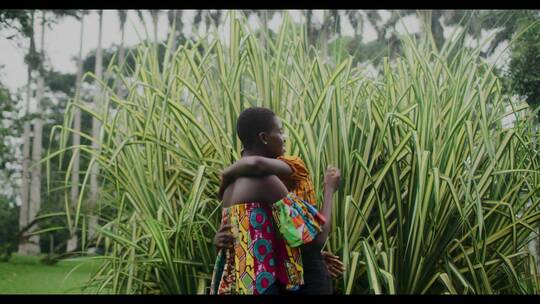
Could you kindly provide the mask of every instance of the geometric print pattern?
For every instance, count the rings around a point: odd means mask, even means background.
[[[226,223],[224,219],[228,220],[232,227],[232,232],[234,239],[234,244],[232,248],[222,248],[215,265],[212,281],[212,294],[251,294],[255,295],[264,293],[268,287],[278,280],[285,285],[289,282],[283,259],[285,255],[275,251],[284,248],[283,241],[276,238],[271,209],[267,204],[253,203],[241,203],[223,209],[222,218],[222,226]],[[229,255],[229,259],[223,258]]]
[[[285,184],[289,191],[296,195],[301,201],[309,203],[300,210],[305,213],[305,217],[309,217],[308,213],[315,214],[315,222],[322,224],[325,220],[321,213],[316,212],[316,198],[313,184],[308,170],[302,159],[296,156],[281,156],[276,158],[287,163],[293,172],[287,176],[280,176],[281,181]],[[299,285],[304,285],[303,274],[303,264],[301,256],[301,251],[300,247],[294,247],[288,246],[286,251],[287,257],[285,258],[286,264],[286,268],[291,282],[285,288],[292,290],[299,289]],[[308,234],[309,230],[302,234],[303,243],[307,243],[312,239]],[[292,216],[296,216],[295,212],[291,211]],[[295,222],[297,226],[300,226],[297,219]],[[295,227],[298,229],[302,229],[302,227]]]
[[[275,203],[271,207],[265,204],[253,203],[236,204],[222,210],[222,225],[226,223],[232,224],[232,231],[234,238],[234,248],[224,248],[219,251],[214,268],[211,286],[211,294],[261,294],[276,280],[281,282],[289,290],[297,290],[304,283],[301,253],[299,245],[307,243],[315,238],[325,220],[316,209],[314,188],[305,164],[300,158],[292,156],[282,156],[277,158],[287,163],[294,172],[286,177],[280,177],[290,192],[287,197]]]

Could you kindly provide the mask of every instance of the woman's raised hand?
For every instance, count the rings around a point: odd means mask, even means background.
[[[332,192],[332,193],[336,191],[339,185],[341,172],[340,171],[337,167],[332,166],[328,166],[324,177],[324,184],[325,190],[328,190]]]

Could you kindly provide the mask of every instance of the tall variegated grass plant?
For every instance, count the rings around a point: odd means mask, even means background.
[[[539,167],[536,137],[526,104],[512,102],[501,90],[501,83],[490,65],[481,60],[478,49],[465,48],[458,32],[437,51],[429,35],[419,41],[405,35],[402,55],[393,61],[384,60],[379,77],[369,77],[348,58],[336,63],[322,58],[317,50],[307,44],[306,32],[286,15],[275,38],[259,37],[249,27],[244,16],[231,11],[227,18],[231,36],[224,42],[215,34],[168,50],[160,60],[152,43],[137,48],[135,69],[110,65],[108,74],[127,87],[127,96],[117,96],[115,88],[102,81],[104,102],[97,108],[76,99],[69,106],[64,125],[58,127],[64,142],[63,149],[50,154],[50,160],[73,148],[69,142],[73,111],[76,107],[103,122],[99,139],[83,133],[83,138],[100,142],[98,151],[89,144],[80,146],[81,152],[100,168],[101,189],[96,211],[87,209],[89,169],[84,176],[80,197],[75,210],[65,201],[71,231],[81,228],[84,236],[88,216],[99,216],[98,244],[104,247],[103,264],[90,283],[113,293],[207,293],[216,252],[212,242],[220,217],[220,203],[216,197],[220,170],[238,158],[241,147],[235,131],[235,119],[243,109],[253,106],[268,106],[281,117],[289,134],[287,150],[305,160],[320,200],[324,170],[329,163],[341,168],[343,181],[334,199],[333,228],[326,249],[341,256],[346,268],[344,276],[334,282],[338,293],[445,294],[539,293],[534,260],[526,248],[531,238],[536,237],[539,220]],[[502,121],[511,116],[516,119],[513,126],[507,128]]]

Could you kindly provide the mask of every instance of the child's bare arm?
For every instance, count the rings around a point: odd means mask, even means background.
[[[285,176],[293,174],[292,168],[285,162],[281,160],[259,156],[248,156],[242,158],[224,170],[222,174],[224,179],[234,179],[240,176],[254,176],[272,174],[270,175]]]
[[[223,199],[223,194],[228,185],[233,182],[237,178],[243,176],[255,176],[268,175],[287,176],[293,174],[293,169],[285,162],[281,160],[259,156],[246,156],[237,161],[222,172],[220,188],[218,194],[219,199]]]

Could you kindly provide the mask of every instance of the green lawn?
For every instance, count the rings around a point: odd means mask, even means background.
[[[0,294],[60,294],[95,293],[94,289],[88,289],[82,292],[82,288],[90,275],[99,265],[97,261],[88,262],[64,261],[52,266],[41,264],[38,257],[33,257],[13,255],[8,263],[0,262]],[[80,264],[77,269],[70,273],[73,268]]]

